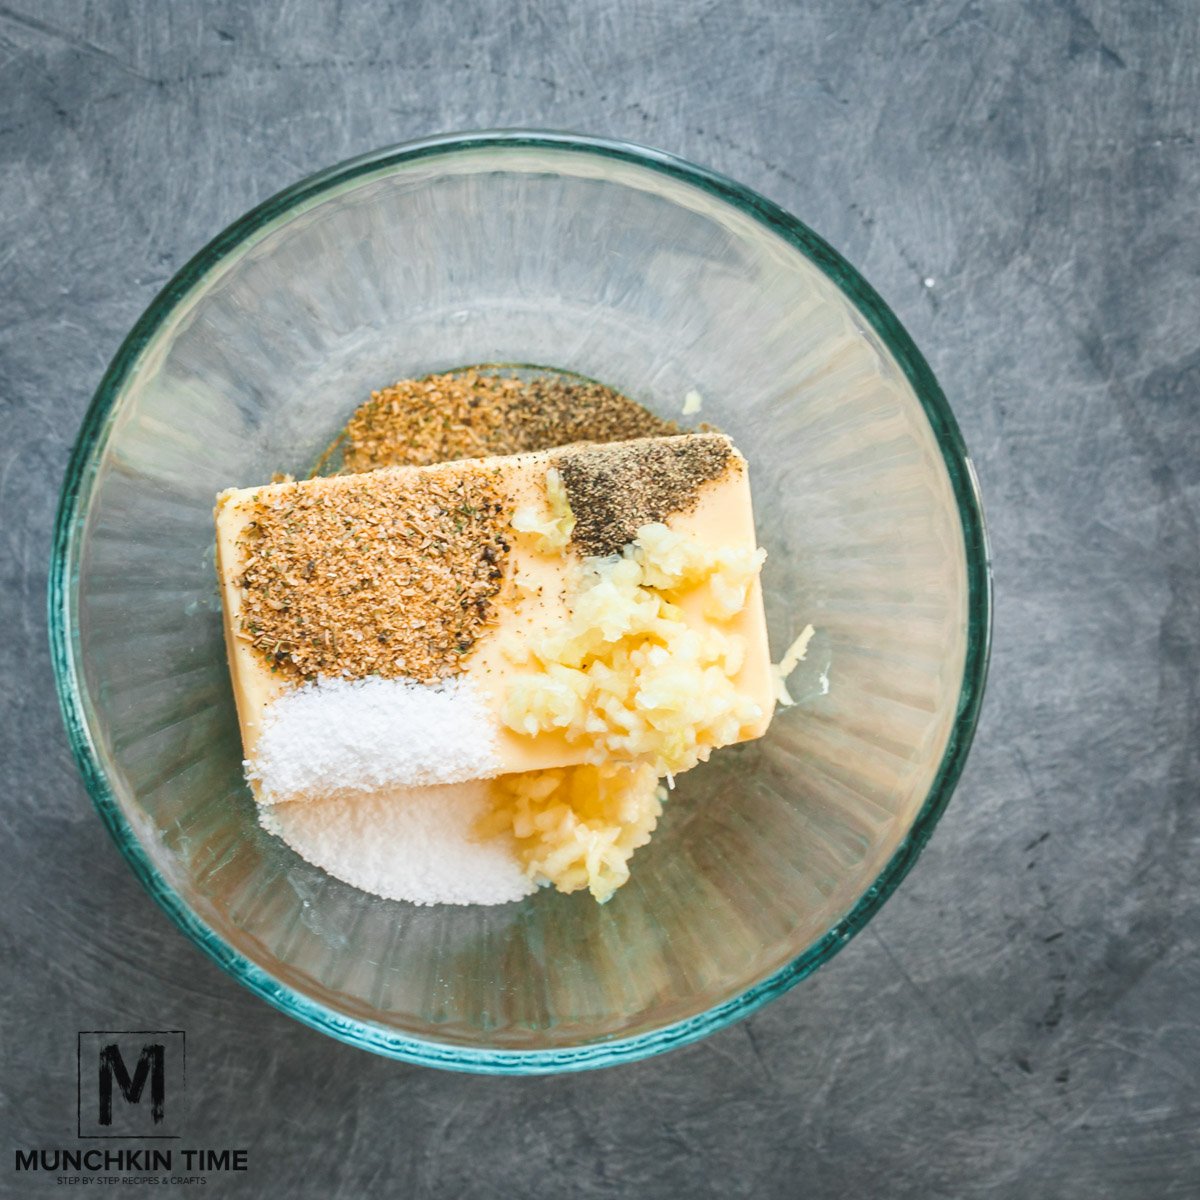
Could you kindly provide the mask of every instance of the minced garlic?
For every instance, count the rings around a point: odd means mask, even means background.
[[[570,507],[561,475],[557,469],[551,468],[547,471],[545,484],[546,512],[539,512],[534,505],[524,505],[517,509],[511,519],[512,528],[518,532],[535,536],[535,548],[544,553],[553,554],[563,551],[569,544],[576,522]]]
[[[743,638],[728,626],[746,605],[766,552],[749,546],[713,546],[656,522],[642,525],[620,554],[582,559],[566,598],[569,616],[557,627],[508,651],[514,669],[506,681],[501,717],[510,730],[529,736],[555,731],[587,751],[586,765],[500,777],[492,786],[494,810],[479,829],[480,834],[511,833],[529,877],[568,893],[586,887],[602,902],[629,877],[629,857],[651,837],[666,793],[659,782],[706,760],[713,749],[739,741],[764,715],[759,703],[736,684],[747,651]],[[511,524],[543,553],[561,555],[571,541],[575,525],[569,484],[554,469],[547,474],[545,504],[522,507]],[[697,606],[706,620],[694,621]]]
[[[771,666],[775,685],[777,703],[782,707],[793,707],[796,702],[789,693],[787,686],[787,678],[806,657],[808,646],[815,632],[814,627],[809,623],[785,652],[780,662]]]
[[[712,549],[658,524],[644,526],[622,556],[585,562],[575,594],[569,598],[570,617],[561,627],[524,648],[524,666],[510,678],[502,718],[510,729],[530,736],[559,730],[570,742],[589,746],[588,761],[648,764],[658,776],[678,774],[707,759],[712,749],[738,741],[742,730],[762,718],[760,706],[735,686],[746,650],[741,637],[720,627],[741,610],[766,553],[761,550]],[[703,589],[703,608],[710,622],[698,628],[686,621],[677,603],[694,590]]]
[[[650,766],[586,765],[503,776],[492,782],[493,811],[475,828],[481,838],[507,832],[513,836],[519,856],[531,880],[552,883],[561,892],[568,893],[587,888],[598,902],[604,902],[629,878],[629,861],[635,850],[647,843],[661,813],[665,792]]]

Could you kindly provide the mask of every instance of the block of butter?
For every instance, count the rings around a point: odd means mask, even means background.
[[[216,503],[217,558],[229,662],[248,776],[262,804],[400,785],[436,784],[601,760],[649,761],[633,740],[621,741],[611,729],[612,696],[596,701],[590,680],[613,678],[613,662],[644,664],[628,712],[646,711],[649,734],[665,724],[673,640],[689,649],[700,673],[726,670],[729,694],[738,698],[705,736],[726,744],[762,735],[772,717],[774,690],[757,569],[758,562],[746,462],[723,435],[695,434],[370,472],[224,491]],[[707,549],[753,563],[733,601],[714,616],[722,577],[695,566]],[[723,648],[713,652],[705,633],[719,623]],[[620,603],[605,600],[616,583],[627,588]],[[551,703],[560,692],[575,708]]]

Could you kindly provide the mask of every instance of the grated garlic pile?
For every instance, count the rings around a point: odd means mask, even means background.
[[[629,861],[634,851],[648,842],[661,813],[666,793],[650,766],[585,765],[502,776],[492,782],[492,812],[475,826],[477,836],[485,838],[511,834],[528,877],[539,882],[552,882],[559,891],[569,893],[586,888],[603,904],[629,877]]]
[[[634,543],[620,557],[586,561],[567,623],[521,650],[508,686],[501,718],[511,730],[532,736],[549,731],[560,731],[572,744],[587,744],[589,761],[648,764],[658,776],[672,776],[706,760],[713,749],[737,741],[741,730],[762,718],[761,708],[734,686],[745,655],[744,639],[720,626],[741,611],[766,554],[761,549],[709,548],[660,524],[642,526]],[[698,589],[702,594],[702,609],[711,622],[700,629],[686,622],[677,602]]]
[[[659,782],[706,760],[713,749],[738,741],[744,728],[763,717],[759,705],[738,691],[734,683],[746,653],[743,638],[722,626],[743,610],[766,551],[729,547],[711,549],[660,524],[648,524],[619,557],[585,560],[570,605],[570,618],[558,629],[511,652],[515,670],[509,680],[501,718],[511,730],[532,736],[553,730],[588,748],[588,765],[502,777],[493,782],[494,813],[478,828],[485,833],[511,832],[529,877],[568,893],[586,887],[601,903],[628,879],[631,854],[650,839],[666,795]],[[520,509],[512,524],[552,553],[569,540],[573,521],[557,480],[548,479],[549,516]],[[679,601],[697,595],[708,622],[699,629],[685,621]]]

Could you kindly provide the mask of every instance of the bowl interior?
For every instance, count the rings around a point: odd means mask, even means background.
[[[789,237],[710,180],[598,148],[499,141],[387,156],[326,177],[236,227],[167,290],[110,373],[78,463],[61,546],[63,680],[78,736],[130,852],[211,949],[283,1005],[393,1053],[418,1057],[424,1044],[467,1066],[639,1038],[726,1005],[785,969],[852,909],[903,844],[945,758],[963,694],[970,596],[961,509],[936,432],[901,365],[869,319]],[[636,854],[633,879],[607,906],[547,891],[507,907],[421,908],[371,897],[326,876],[259,829],[240,768],[240,746],[224,658],[212,550],[212,503],[218,489],[266,481],[277,470],[305,473],[368,391],[395,379],[477,362],[540,363],[579,372],[619,388],[663,415],[677,416],[689,389],[703,394],[703,418],[731,434],[750,462],[773,653],[777,656],[809,622],[818,631],[793,689],[801,703],[778,714],[768,735],[682,777],[652,844]]]

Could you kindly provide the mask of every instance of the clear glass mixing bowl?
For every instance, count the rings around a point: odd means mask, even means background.
[[[506,132],[442,138],[371,154],[305,180],[244,216],[195,257],[153,302],[117,354],[89,411],[63,488],[50,585],[52,648],[67,728],[96,807],[141,881],[186,933],[233,976],[282,1010],[331,1035],[384,1054],[436,1066],[495,1072],[540,1072],[603,1065],[655,1053],[721,1027],[796,983],[845,944],[896,887],[932,830],[961,770],[979,708],[989,641],[989,566],[974,477],[955,422],[926,364],[885,304],[840,256],[794,218],[736,183],[656,151],[574,136]],[[478,362],[541,363],[595,377],[672,416],[693,388],[704,396],[702,417],[731,434],[751,464],[772,647],[777,656],[809,622],[818,632],[793,684],[801,703],[779,714],[764,740],[720,752],[681,780],[653,842],[635,856],[633,879],[608,905],[547,891],[510,906],[420,908],[369,896],[326,876],[259,828],[241,772],[238,731],[225,664],[212,555],[212,503],[217,490],[308,470],[360,399],[393,379]]]

